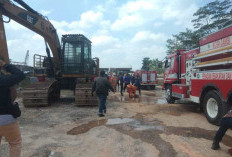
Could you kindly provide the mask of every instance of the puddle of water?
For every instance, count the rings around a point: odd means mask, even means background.
[[[128,103],[138,103],[151,104],[155,104],[156,102],[156,98],[154,95],[153,97],[144,95],[142,96],[140,96],[136,98],[129,98],[129,97],[125,95],[126,96],[113,96],[108,99],[110,99],[114,101],[116,101]]]
[[[143,94],[147,96],[151,96],[155,97],[157,95],[154,93],[145,93]]]
[[[132,119],[133,118],[115,118],[113,119],[108,119],[107,123],[105,124],[108,125],[112,125],[121,124],[128,123],[136,120]]]
[[[164,99],[157,99],[157,102],[155,103],[160,104],[167,104],[167,101]]]
[[[163,126],[160,125],[156,122],[143,123],[143,122],[130,118],[116,118],[112,119],[108,119],[107,123],[105,124],[107,125],[111,125],[126,124],[128,126],[129,126],[135,130],[137,131],[152,130],[150,129],[155,130],[162,131],[164,130]]]
[[[134,129],[134,130],[138,131],[151,130],[163,131],[164,130],[163,126],[160,125],[156,122],[147,122],[145,123],[141,121],[137,121],[134,123],[128,125],[132,126]]]
[[[143,125],[140,125],[136,126],[135,130],[138,131],[151,130],[151,129],[155,130],[162,131],[164,130],[162,126],[153,126]]]

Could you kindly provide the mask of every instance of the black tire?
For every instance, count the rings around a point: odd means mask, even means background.
[[[146,85],[142,87],[144,88],[142,89],[147,90],[147,86]]]
[[[155,85],[151,85],[150,88],[151,90],[155,90]]]
[[[168,103],[170,103],[170,104],[175,102],[175,98],[173,97],[172,96],[172,89],[171,85],[167,85],[165,91],[166,89],[165,94],[165,96]]]
[[[204,112],[206,117],[209,122],[215,125],[219,125],[222,117],[224,116],[229,109],[229,105],[226,105],[223,101],[220,95],[217,90],[211,90],[213,91],[209,91],[205,96],[203,102],[203,106]]]

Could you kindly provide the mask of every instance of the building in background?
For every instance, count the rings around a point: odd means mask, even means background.
[[[129,68],[126,67],[124,68],[100,68],[100,71],[102,71],[102,70],[106,72],[107,75],[111,75],[114,74],[119,75],[119,73],[124,73],[122,74],[129,73],[133,73],[132,68],[133,67],[127,67]]]

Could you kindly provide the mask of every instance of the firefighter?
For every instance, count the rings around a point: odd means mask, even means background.
[[[222,118],[219,129],[216,134],[213,140],[213,143],[211,149],[216,150],[220,148],[219,142],[220,143],[227,130],[230,128],[232,129],[232,107],[229,112]],[[230,154],[232,151],[232,150],[228,149],[230,150],[228,150]]]
[[[136,97],[136,93],[137,87],[131,84],[128,84],[127,87],[127,91],[129,94],[129,98],[133,98],[134,97],[135,98]]]
[[[118,79],[116,76],[116,74],[114,74],[111,81],[111,84],[114,89],[115,93],[116,91],[116,90]]]

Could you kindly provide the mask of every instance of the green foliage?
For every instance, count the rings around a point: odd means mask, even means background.
[[[151,61],[149,57],[145,57],[142,61],[142,68],[140,69],[145,70],[149,70],[149,66]]]
[[[163,63],[160,61],[156,58],[157,59],[153,59],[150,61],[149,68],[151,70],[156,70],[158,74],[164,73],[163,72],[163,68],[158,66]]]
[[[198,43],[199,36],[198,32],[193,31],[189,29],[185,29],[187,30],[184,32],[180,32],[179,34],[175,35],[174,34],[172,39],[168,39],[167,42],[167,46],[166,44],[168,51],[167,49],[167,54],[171,54],[174,53],[174,50],[179,49],[192,49],[200,45]]]
[[[194,28],[201,32],[201,36],[204,36],[211,33],[216,31],[222,28],[223,27],[225,27],[225,22],[231,19],[232,15],[231,13],[232,9],[231,10],[232,2],[229,0],[224,0],[222,1],[216,0],[214,1],[209,3],[202,7],[198,9],[196,13],[193,14],[196,18],[193,20],[192,21]]]
[[[152,61],[149,57],[145,57],[142,61],[143,62],[142,65],[143,63],[141,70],[156,70],[158,74],[159,74],[163,73],[163,69],[162,67],[158,67],[160,66],[158,65],[163,63],[160,61],[156,58],[157,59],[152,59]]]
[[[187,28],[186,29],[185,31],[172,36],[172,38],[167,40],[167,44],[166,44],[168,51],[167,49],[167,54],[171,54],[174,53],[174,50],[179,49],[191,49],[195,48],[199,46],[198,40],[202,37],[214,32],[222,28],[231,24],[232,24],[232,2],[231,0],[227,0],[219,1],[221,0],[216,0],[214,1],[209,3],[204,6],[199,8],[192,16],[196,17],[193,21],[192,19],[193,26],[195,30],[191,30]]]

